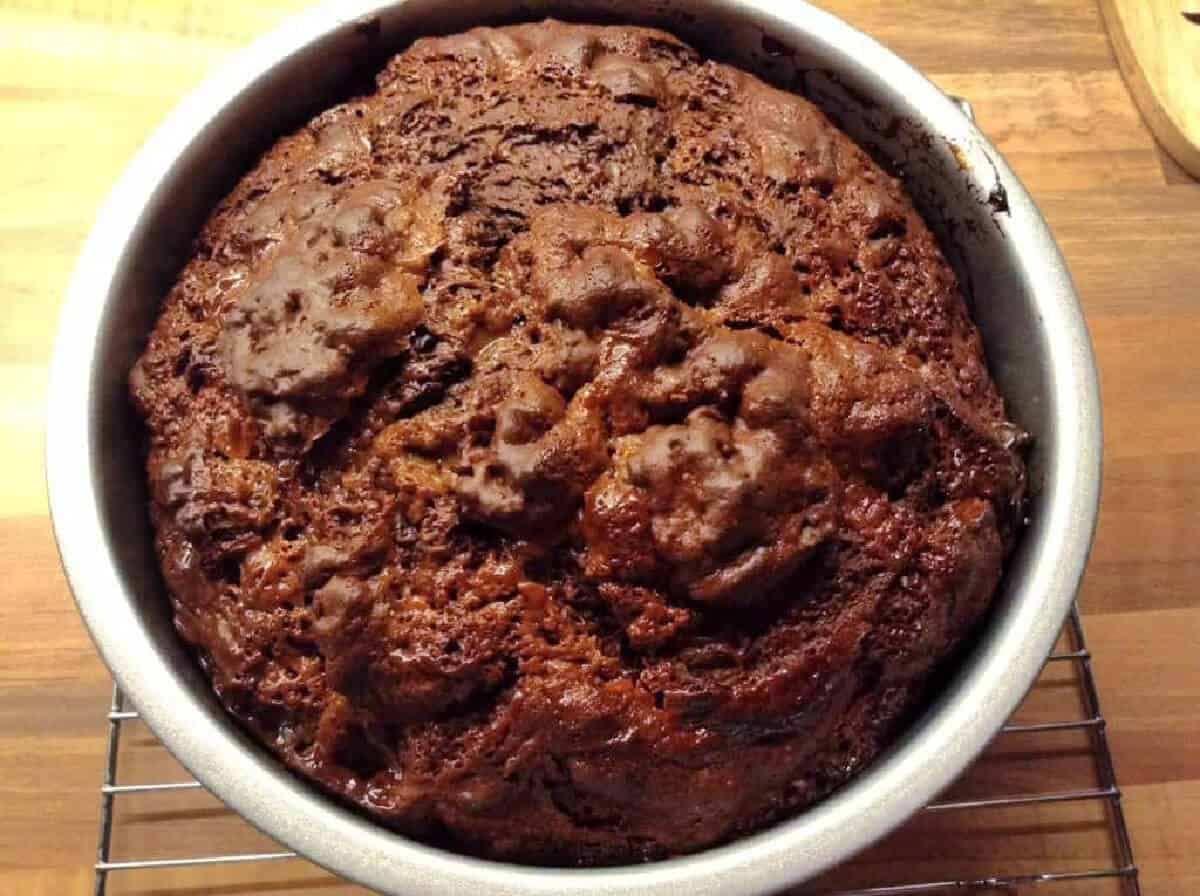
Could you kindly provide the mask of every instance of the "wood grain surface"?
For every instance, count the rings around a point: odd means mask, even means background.
[[[1133,97],[1156,137],[1182,167],[1194,176],[1200,176],[1200,21],[1200,0],[1100,0],[1117,59]]]
[[[945,88],[972,100],[981,125],[1012,162],[1044,210],[1077,279],[1101,362],[1106,426],[1104,499],[1098,537],[1081,597],[1146,893],[1152,896],[1200,894],[1200,361],[1200,188],[1156,146],[1122,80],[1095,0],[825,0],[823,4],[892,47]],[[90,893],[109,681],[80,624],[61,576],[46,516],[41,443],[47,364],[63,288],[99,202],[131,155],[169,108],[215,64],[301,4],[302,0],[0,0],[0,172],[0,485],[0,784],[0,894]],[[1018,811],[921,818],[825,883],[982,874],[995,870],[1083,869],[1112,863],[1097,803]],[[122,802],[113,856],[176,855],[210,849],[271,847],[203,793]],[[114,876],[112,894],[361,893],[302,861],[227,870],[186,870]],[[1094,773],[1082,742],[1067,733],[1051,741],[1002,740],[956,788],[956,793],[986,793],[1058,789],[1071,775]],[[183,774],[143,730],[129,729],[121,762],[128,781],[173,779]],[[1075,699],[1074,685],[1055,670],[1038,685],[1021,714],[1036,721],[1055,717]],[[1117,892],[1096,883],[1044,889],[1049,895]]]

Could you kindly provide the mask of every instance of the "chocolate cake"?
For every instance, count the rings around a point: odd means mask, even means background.
[[[230,713],[295,772],[398,832],[465,852],[513,861],[581,865],[653,860],[727,841],[800,811],[868,765],[921,704],[933,673],[973,629],[994,592],[1024,514],[1023,434],[1007,420],[954,274],[901,186],[810,104],[652,30],[542,23],[421,40],[386,64],[374,93],[338,105],[276,144],[213,212],[168,296],[130,386],[149,433],[147,468],[158,553],[178,624]]]

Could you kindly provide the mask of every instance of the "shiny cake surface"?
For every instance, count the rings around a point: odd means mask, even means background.
[[[709,60],[660,31],[544,23],[420,40],[380,73],[377,92],[333,108],[272,148],[213,213],[169,296],[130,385],[149,432],[148,473],[158,550],[180,633],[193,646],[227,709],[295,771],[403,834],[489,857],[569,866],[638,861],[698,850],[794,814],[869,764],[920,703],[932,674],[986,610],[1021,522],[1025,483],[1020,431],[1007,420],[954,274],[902,188],[807,101]]]

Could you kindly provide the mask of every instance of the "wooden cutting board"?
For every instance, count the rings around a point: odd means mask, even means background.
[[[896,50],[946,90],[970,98],[982,126],[1008,157],[1044,211],[1076,277],[1102,367],[1106,436],[1104,497],[1098,535],[1081,598],[1147,896],[1194,896],[1200,889],[1200,454],[1200,187],[1161,155],[1121,79],[1096,0],[890,0],[817,0]],[[0,113],[7,124],[0,151],[0,581],[0,893],[42,896],[90,893],[109,680],[79,621],[58,566],[45,508],[41,440],[47,366],[62,292],[98,205],[134,151],[182,94],[231,51],[247,43],[307,0],[0,0]],[[1053,866],[1092,867],[1111,860],[1095,836],[1097,820],[1045,807],[1031,821],[999,815],[987,827],[911,825],[865,859],[882,878],[890,869],[942,876],[995,869],[1017,842],[1026,871]],[[215,804],[158,795],[127,804],[114,855],[178,854],[208,848],[269,848]],[[305,863],[233,869],[180,869],[115,880],[111,893],[145,896],[341,896],[359,892]],[[1066,742],[1053,751],[1013,744],[966,780],[1025,790],[1060,788],[1062,767],[1087,759]],[[164,780],[177,773],[148,734],[134,728],[127,739],[129,781]],[[1029,896],[1100,896],[1111,891],[1098,884],[1036,888]],[[1035,716],[1060,690],[1051,682],[1033,695]]]
[[[1200,0],[1101,0],[1101,5],[1121,70],[1139,108],[1158,140],[1181,166],[1193,176],[1200,177]]]

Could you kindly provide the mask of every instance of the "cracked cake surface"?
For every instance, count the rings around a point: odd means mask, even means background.
[[[177,623],[229,711],[294,771],[399,832],[459,850],[518,862],[581,865],[653,860],[723,842],[800,811],[870,763],[920,704],[932,674],[985,611],[1021,523],[1025,486],[1021,431],[1007,419],[954,274],[902,188],[807,101],[700,55],[665,32],[549,22],[419,40],[384,67],[375,92],[334,107],[273,147],[213,212],[169,295],[129,385],[148,432],[147,470],[156,543]]]

